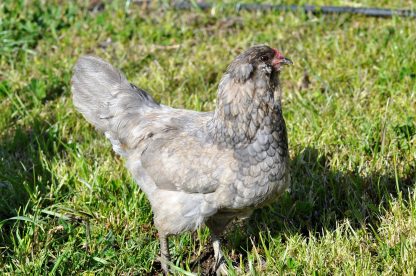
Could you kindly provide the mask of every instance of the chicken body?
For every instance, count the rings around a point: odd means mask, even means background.
[[[115,151],[126,159],[126,166],[150,201],[154,215],[154,222],[159,232],[162,256],[169,259],[167,240],[168,235],[194,230],[205,223],[212,232],[217,263],[221,257],[218,237],[233,218],[249,216],[253,210],[273,201],[289,186],[287,133],[281,109],[279,80],[280,66],[288,62],[279,52],[266,46],[254,46],[236,58],[229,66],[219,85],[216,111],[212,112],[198,112],[171,108],[157,103],[148,93],[130,84],[120,72],[107,63],[97,58],[88,56],[80,58],[75,67],[72,82],[73,100],[77,109],[110,140]],[[166,272],[168,266],[162,265]]]

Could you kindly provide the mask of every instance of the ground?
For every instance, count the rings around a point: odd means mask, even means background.
[[[79,56],[89,54],[100,56],[123,70],[131,82],[148,91],[162,104],[197,110],[214,109],[218,82],[228,63],[240,52],[254,44],[267,44],[276,48],[294,61],[294,65],[282,73],[284,115],[288,126],[292,179],[291,191],[284,194],[275,204],[257,211],[249,220],[231,226],[223,240],[231,274],[303,274],[414,275],[416,266],[416,47],[416,20],[403,18],[381,19],[347,15],[316,15],[286,12],[238,12],[230,6],[218,5],[210,10],[175,11],[161,7],[168,1],[142,7],[131,1],[116,1],[104,4],[100,1],[7,1],[0,2],[0,274],[43,274],[100,274],[135,275],[160,273],[160,265],[156,260],[159,248],[149,203],[124,167],[123,161],[112,152],[109,142],[94,130],[74,109],[70,94],[71,69]],[[191,271],[209,274],[212,257],[208,230],[203,228],[196,233],[179,235],[170,241],[174,270],[179,274]],[[361,5],[397,8],[415,8],[411,1],[386,1],[364,0]],[[311,1],[307,4],[328,4],[360,6],[356,1]]]

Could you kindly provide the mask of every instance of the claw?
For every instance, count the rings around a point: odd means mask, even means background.
[[[216,271],[216,275],[219,276],[226,276],[230,275],[228,273],[228,269],[224,261],[224,259],[221,259],[223,260],[219,263],[215,265]]]

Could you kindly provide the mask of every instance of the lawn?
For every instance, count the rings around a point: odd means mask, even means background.
[[[124,71],[131,82],[148,91],[163,104],[195,110],[212,110],[215,106],[217,85],[227,65],[238,53],[254,44],[267,44],[280,50],[296,64],[282,73],[283,109],[288,129],[292,180],[291,189],[274,204],[255,212],[249,220],[230,227],[223,241],[231,274],[375,275],[415,275],[416,268],[416,20],[401,18],[381,19],[347,15],[316,15],[287,12],[237,12],[232,7],[219,5],[210,10],[173,11],[154,4],[144,7],[124,1],[93,5],[101,1],[7,1],[0,2],[0,274],[22,275],[71,274],[137,275],[161,273],[160,264],[155,259],[158,255],[159,247],[149,202],[125,169],[123,160],[113,153],[109,142],[92,128],[73,107],[70,90],[71,70],[78,57],[84,54],[93,54],[107,60]],[[178,274],[188,271],[208,273],[213,255],[208,230],[203,228],[196,233],[187,233],[171,239],[171,253]],[[367,0],[361,5],[398,8],[415,8],[411,1],[383,1]],[[355,2],[339,0],[332,4],[360,6]],[[309,4],[327,4],[331,1],[310,1]]]

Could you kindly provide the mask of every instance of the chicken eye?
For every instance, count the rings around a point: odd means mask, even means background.
[[[268,58],[265,54],[264,56],[261,56],[260,59],[261,61],[265,62],[269,59]]]

